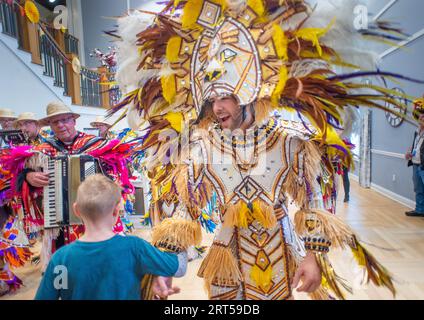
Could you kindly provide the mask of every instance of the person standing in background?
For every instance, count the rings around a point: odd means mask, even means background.
[[[416,205],[415,210],[409,211],[404,214],[410,217],[424,217],[424,143],[424,98],[420,98],[414,102],[414,106],[413,117],[419,122],[419,126],[415,132],[411,149],[406,153],[405,158],[408,162],[408,166],[413,168],[413,175],[414,191],[416,195]]]
[[[109,130],[111,129],[112,125],[112,124],[107,121],[104,117],[100,116],[98,117],[96,117],[95,121],[90,123],[90,125],[94,128],[99,129],[99,136],[105,139],[111,138],[112,136]]]
[[[2,130],[11,130],[15,129],[14,124],[14,122],[17,118],[15,114],[12,110],[8,109],[4,109],[0,108],[0,125]]]
[[[14,125],[25,134],[28,144],[35,146],[40,145],[43,141],[43,139],[40,125],[34,113],[26,112],[19,115]]]

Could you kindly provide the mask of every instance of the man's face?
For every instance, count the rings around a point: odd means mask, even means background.
[[[99,124],[94,127],[98,129],[99,129],[99,133],[101,137],[105,137],[106,136],[109,129],[109,126],[105,124]]]
[[[52,118],[49,122],[49,124],[56,137],[63,142],[72,142],[76,135],[77,135],[77,131],[75,127],[76,125],[76,121],[73,115],[66,114],[64,115],[59,115]]]
[[[18,124],[19,129],[27,135],[30,140],[31,138],[31,140],[36,138],[39,132],[39,127],[37,121],[25,120],[23,121],[19,121]]]
[[[12,119],[2,119],[1,121],[0,119],[0,124],[2,129],[5,130],[11,130],[15,129],[14,126],[14,120]]]
[[[220,124],[222,129],[227,129],[234,130],[240,127],[243,121],[242,116],[242,110],[239,105],[234,98],[230,97],[226,97],[222,98],[216,98],[213,103],[213,112],[217,118]]]

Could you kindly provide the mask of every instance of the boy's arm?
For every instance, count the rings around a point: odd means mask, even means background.
[[[187,267],[187,253],[184,251],[178,254],[163,252],[142,239],[137,239],[136,244],[136,250],[139,261],[140,271],[141,274],[149,274],[157,276],[172,277],[181,277],[185,275]]]
[[[55,277],[54,269],[55,265],[52,260],[49,264],[43,276],[35,297],[35,300],[58,300],[59,298],[59,290],[55,289],[54,284],[56,275]]]

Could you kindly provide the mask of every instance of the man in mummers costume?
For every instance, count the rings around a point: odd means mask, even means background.
[[[211,0],[190,0],[186,1],[170,1],[160,13],[136,12],[121,20],[119,35],[122,40],[118,52],[118,82],[127,95],[110,113],[128,107],[129,124],[137,128],[144,119],[151,123],[140,149],[145,150],[151,181],[159,190],[159,196],[166,199],[177,197],[180,204],[172,217],[164,220],[153,229],[153,244],[165,250],[179,252],[201,241],[201,225],[220,224],[214,242],[200,268],[199,275],[204,278],[210,299],[292,299],[292,289],[302,280],[301,290],[310,293],[313,298],[345,297],[341,286],[348,288],[334,272],[327,255],[330,248],[350,248],[359,264],[367,271],[367,280],[396,292],[389,274],[358,241],[352,230],[336,217],[323,209],[322,186],[333,180],[332,160],[337,157],[349,167],[352,156],[333,128],[343,127],[341,115],[346,106],[368,106],[382,108],[385,100],[400,106],[384,88],[360,83],[360,76],[387,76],[381,71],[356,72],[373,66],[366,48],[360,51],[361,35],[350,28],[350,18],[355,3],[345,0],[342,7],[319,8],[312,12],[304,1],[243,0],[239,1]],[[309,136],[294,135],[271,116],[275,111],[287,109],[297,113],[302,121],[307,121],[317,130]],[[216,192],[219,218],[205,214],[204,210]],[[299,207],[292,224],[287,208],[290,197]],[[367,30],[368,35],[384,38],[387,34],[377,26]],[[335,74],[335,65],[353,69],[353,73]],[[398,31],[384,25],[384,29],[400,36]],[[342,16],[344,11],[347,16],[331,22],[334,16]],[[364,88],[372,90],[373,94],[360,92]],[[352,53],[359,59],[350,60]]]
[[[52,102],[47,107],[47,116],[40,120],[41,125],[49,125],[54,133],[53,137],[45,139],[45,142],[37,146],[20,146],[9,150],[1,155],[0,160],[2,167],[8,171],[11,177],[11,188],[17,196],[21,197],[27,217],[32,222],[44,226],[45,220],[43,206],[40,207],[38,199],[43,193],[43,189],[52,181],[54,173],[43,172],[45,161],[49,158],[85,154],[99,160],[101,172],[120,183],[123,188],[123,194],[132,192],[132,186],[129,180],[130,176],[127,168],[129,145],[123,144],[117,140],[108,141],[100,137],[96,137],[77,131],[76,126],[76,119],[80,117],[67,106],[61,102]],[[41,259],[44,269],[49,261],[51,255],[60,247],[78,239],[83,231],[83,226],[79,224],[70,224],[44,230]],[[123,232],[122,224],[119,219],[114,231]],[[63,185],[62,190],[68,190]]]
[[[31,253],[29,248],[30,244],[20,223],[22,216],[22,212],[19,200],[10,190],[10,184],[11,178],[9,172],[2,166],[0,166],[0,296],[14,291],[20,288],[22,282],[12,271],[13,268],[17,268],[22,266],[31,258]],[[9,109],[0,109],[0,124],[2,130],[14,130],[16,117],[13,111]],[[13,144],[8,144],[0,142],[0,153],[8,153]]]

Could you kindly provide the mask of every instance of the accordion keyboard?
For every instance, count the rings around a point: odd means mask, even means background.
[[[58,179],[58,176],[61,176],[61,165],[58,166],[58,162],[53,159],[47,159],[44,166],[44,173],[47,173],[49,177],[49,185],[44,188],[44,228],[56,228],[60,226],[58,221],[57,216],[63,215],[63,206],[60,206],[57,200],[63,197],[56,197],[56,195],[62,194],[61,179]]]

